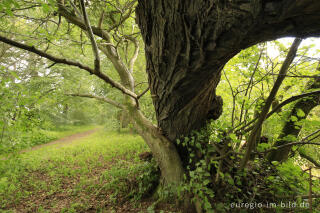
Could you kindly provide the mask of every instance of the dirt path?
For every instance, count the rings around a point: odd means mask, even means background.
[[[88,136],[94,133],[100,129],[101,128],[97,128],[83,132],[78,133],[68,136],[65,137],[57,140],[52,141],[48,143],[43,144],[35,146],[31,148],[25,149],[20,151],[20,153],[24,153],[32,150],[36,150],[41,148],[43,147],[50,146],[56,144],[62,145],[70,143],[74,141]]]
[[[83,132],[78,133],[68,136],[64,137],[60,139],[56,140],[43,144],[38,145],[31,148],[24,149],[20,151],[19,152],[19,153],[23,153],[28,152],[34,150],[40,149],[40,148],[56,144],[62,145],[70,143],[74,141],[88,136],[94,133],[100,129],[102,128],[96,128],[94,129]],[[8,159],[8,155],[7,157],[1,158],[0,159],[0,160],[4,160]],[[9,156],[11,155],[10,153]]]

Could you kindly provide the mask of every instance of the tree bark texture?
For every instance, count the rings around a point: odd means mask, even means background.
[[[297,125],[296,126],[296,122],[298,122],[304,119],[306,119],[311,110],[320,104],[320,95],[318,94],[302,99],[301,99],[295,103],[292,109],[287,121],[282,129],[281,133],[277,142],[276,142],[274,146],[280,146],[293,141],[289,141],[285,138],[288,136],[298,137],[299,134],[303,126]],[[268,156],[269,161],[279,161],[279,162],[287,160],[292,147],[293,146],[288,146],[283,148],[272,151]],[[320,78],[318,78],[310,85],[309,85],[307,89],[316,89],[320,88]],[[304,116],[297,116],[298,110],[302,110],[304,114]],[[292,121],[291,117],[294,116],[298,119],[296,121]]]
[[[135,126],[134,127],[150,148],[151,151],[158,163],[161,171],[162,180],[163,184],[181,184],[183,180],[184,170],[181,160],[176,148],[172,142],[162,135],[162,134],[156,126],[151,123],[148,119],[144,117],[142,113],[134,107],[130,107],[128,113],[131,114],[127,117],[131,119],[131,123]]]
[[[159,127],[172,142],[183,135],[187,135],[192,131],[203,127],[213,110],[221,110],[221,101],[217,101],[215,92],[220,79],[220,73],[226,63],[241,50],[257,43],[286,36],[304,37],[313,36],[318,36],[320,32],[320,26],[318,22],[320,18],[320,1],[308,0],[222,0],[200,0],[196,1],[182,0],[138,0],[138,5],[136,9],[137,19],[145,44],[145,50],[149,83]]]

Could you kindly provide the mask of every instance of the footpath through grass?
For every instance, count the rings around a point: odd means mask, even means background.
[[[65,126],[58,128],[60,129],[54,130],[42,130],[40,131],[48,137],[52,138],[51,140],[59,139],[64,137],[90,130],[96,128],[102,128],[101,126],[86,125],[82,126]]]
[[[32,129],[31,131],[27,132],[17,132],[13,135],[11,135],[11,140],[2,140],[0,144],[0,159],[1,159],[8,154],[11,155],[24,149],[27,149],[38,145],[45,144],[51,141],[81,132],[87,131],[98,127],[100,126],[86,125],[80,126],[60,126],[53,130]]]
[[[139,159],[138,154],[148,150],[147,146],[139,136],[125,133],[120,134],[115,132],[105,132],[102,128],[96,132],[84,138],[63,145],[59,144],[54,144],[42,147],[36,150],[32,150],[4,160],[0,160],[0,212],[141,212],[145,212],[150,203],[134,202],[139,200],[145,195],[151,192],[152,186],[158,179],[158,173],[155,164],[151,162],[144,162]]]

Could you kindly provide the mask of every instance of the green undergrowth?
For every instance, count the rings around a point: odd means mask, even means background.
[[[146,162],[139,159],[138,154],[149,150],[143,141],[139,136],[125,133],[106,132],[103,128],[96,132],[84,138],[69,143],[61,144],[54,144],[11,157],[5,160],[0,160],[0,208],[1,212],[108,212],[117,208],[123,208],[122,204],[130,201],[130,209],[137,209],[142,208],[140,203],[133,201],[138,201],[152,191],[153,186],[158,178],[157,168],[154,162]]]

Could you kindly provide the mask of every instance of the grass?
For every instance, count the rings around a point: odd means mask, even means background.
[[[41,134],[42,133],[51,138],[52,138],[56,139],[68,136],[78,133],[90,130],[95,128],[99,128],[101,126],[85,125],[83,126],[65,126],[61,127],[57,130],[41,130]]]
[[[16,131],[9,131],[9,136],[5,137],[5,139],[1,141],[0,146],[0,160],[8,154],[12,155],[22,150],[30,148],[34,146],[47,143],[51,141],[81,132],[84,132],[98,127],[100,126],[86,125],[80,126],[62,126],[58,127],[54,130],[44,130],[35,128],[30,130],[27,132],[15,130]]]
[[[137,202],[145,195],[151,192],[153,185],[158,179],[158,173],[155,164],[151,162],[143,162],[139,160],[138,154],[148,150],[147,146],[139,136],[125,133],[105,132],[102,128],[96,132],[84,138],[63,145],[57,144],[46,146],[0,161],[0,208],[1,212],[131,212],[146,209],[150,203]]]

